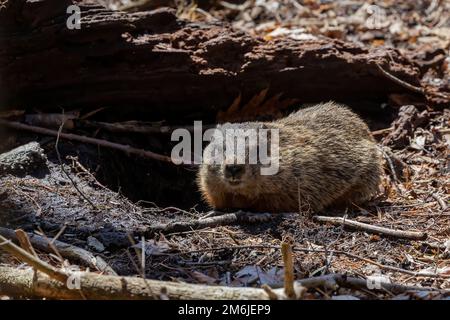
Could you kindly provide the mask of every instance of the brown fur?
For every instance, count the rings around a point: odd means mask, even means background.
[[[258,165],[245,165],[245,170],[240,177],[239,185],[235,186],[231,185],[224,174],[224,165],[214,167],[204,164],[200,167],[198,178],[198,182],[201,193],[208,204],[217,209],[242,209],[261,212],[288,212],[310,210],[317,213],[328,206],[354,203],[358,204],[368,200],[377,193],[382,170],[379,152],[367,126],[357,115],[344,106],[331,102],[303,109],[277,121],[264,123],[252,122],[233,125],[240,127],[254,127],[279,128],[280,141],[280,158],[279,171],[276,175],[264,176],[259,174]]]

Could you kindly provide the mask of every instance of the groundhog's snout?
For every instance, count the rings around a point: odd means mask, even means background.
[[[244,165],[234,164],[226,164],[224,168],[224,175],[230,184],[238,184],[241,180],[245,171],[245,167]]]

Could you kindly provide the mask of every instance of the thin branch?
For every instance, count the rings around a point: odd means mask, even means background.
[[[374,265],[382,269],[391,271],[410,275],[416,277],[423,277],[445,279],[449,279],[450,275],[444,274],[439,274],[427,272],[416,272],[382,264],[374,261],[370,259],[359,256],[351,253],[347,251],[339,250],[335,250],[315,249],[299,247],[293,247],[292,249],[293,251],[310,253],[324,253],[326,252],[335,254],[344,255],[351,258],[363,261],[370,264]],[[188,254],[206,252],[210,251],[212,252],[216,251],[231,250],[254,249],[268,249],[279,250],[279,246],[267,245],[242,245],[240,246],[232,246],[211,248],[207,248],[182,252],[179,254]]]
[[[339,217],[319,216],[314,216],[313,220],[320,222],[325,222],[330,223],[336,225],[342,225],[351,228],[377,234],[385,235],[390,237],[399,238],[414,240],[424,240],[427,238],[427,234],[423,232],[411,231],[392,229],[384,227],[376,226]]]
[[[284,264],[284,287],[285,293],[287,297],[292,299],[296,298],[296,294],[294,288],[294,273],[293,262],[292,249],[289,243],[283,242],[281,246],[282,257]]]
[[[192,299],[203,300],[219,299],[224,300],[247,300],[286,299],[283,289],[238,287],[213,286],[155,280],[150,280],[134,277],[105,276],[87,272],[80,274],[80,290],[72,290],[63,284],[52,280],[44,275],[36,274],[31,270],[22,270],[10,267],[0,266],[0,285],[3,294],[15,297],[27,297],[55,299],[121,299],[136,300],[161,298],[162,294],[169,299],[176,300]],[[322,277],[313,278],[296,281],[295,286],[316,288],[328,283],[333,284],[335,289],[339,286],[353,288],[362,288],[367,287],[367,282],[363,279],[351,278],[344,275],[330,275]],[[430,288],[412,287],[394,284],[381,283],[382,289],[386,288],[393,292],[405,292],[410,290],[439,292],[444,293],[449,291]]]
[[[65,133],[61,133],[59,138],[66,139],[86,143],[122,151],[128,154],[132,154],[140,156],[146,158],[166,162],[173,163],[170,157],[145,150],[136,148],[126,145],[116,143],[105,140],[82,136],[74,134]],[[7,121],[0,119],[0,124],[14,129],[28,131],[40,134],[58,137],[58,131],[40,127],[32,126],[20,123],[19,122]]]
[[[94,203],[79,189],[77,184],[74,180],[65,169],[64,166],[59,150],[59,140],[62,133],[62,130],[64,126],[65,122],[66,121],[63,121],[58,130],[55,145],[55,149],[61,169],[78,193],[84,199],[91,205],[94,210],[98,210],[98,209]]]

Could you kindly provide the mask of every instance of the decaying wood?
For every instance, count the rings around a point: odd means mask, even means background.
[[[269,97],[283,92],[286,98],[299,99],[304,103],[330,100],[350,101],[380,99],[394,93],[409,93],[410,89],[387,77],[378,66],[396,78],[415,87],[420,87],[420,73],[413,63],[394,49],[369,49],[353,44],[331,39],[297,41],[289,38],[266,41],[232,29],[225,25],[196,23],[179,20],[172,9],[165,8],[138,13],[114,12],[97,5],[78,2],[81,10],[81,29],[67,29],[67,6],[73,3],[69,0],[42,0],[32,1],[19,0],[7,2],[0,10],[0,72],[2,79],[0,86],[0,104],[12,107],[20,105],[65,108],[97,108],[101,106],[128,106],[117,111],[128,112],[133,108],[148,109],[165,119],[180,119],[195,115],[205,118],[215,117],[217,111],[227,108],[240,93],[245,100],[270,87]],[[421,95],[418,90],[412,94]]]
[[[0,154],[0,174],[25,174],[34,169],[43,165],[47,160],[46,156],[40,146],[37,142],[32,142],[14,149],[6,153]]]
[[[82,121],[77,121],[82,127],[97,128],[112,132],[127,133],[153,134],[157,133],[166,134],[171,134],[174,130],[179,129],[185,129],[191,132],[193,132],[197,129],[193,126],[170,126],[159,123],[151,123],[136,121],[132,121],[113,123],[91,121],[85,120],[80,120]],[[207,125],[203,124],[201,129],[208,129],[214,127],[214,125]]]
[[[357,289],[368,289],[368,282],[372,279],[364,279],[352,277],[342,274],[329,274],[327,275],[303,279],[296,281],[296,283],[306,288],[323,288],[331,290],[337,290],[339,287]],[[428,287],[408,286],[389,282],[386,280],[378,283],[379,287],[370,288],[373,290],[386,290],[394,294],[403,293],[409,291],[435,291],[443,293],[448,293],[450,290],[436,289],[437,288]],[[280,284],[274,286],[277,287],[283,286]]]
[[[63,283],[56,281],[41,273],[35,273],[30,269],[19,269],[10,267],[0,266],[0,294],[18,297],[57,299],[132,299],[136,300],[147,299],[161,299],[163,293],[166,298],[183,300],[192,299],[202,300],[221,299],[239,300],[270,299],[285,299],[283,288],[277,289],[241,288],[235,287],[211,286],[150,280],[134,277],[126,277],[108,276],[91,273],[80,273],[80,288],[71,290]],[[327,289],[335,290],[341,287],[346,288],[367,289],[367,280],[354,278],[339,274],[332,274],[325,276],[300,280],[295,282],[295,287],[310,288],[316,288],[323,287]],[[448,294],[448,290],[438,290],[426,287],[407,286],[382,282],[380,289],[374,288],[374,290],[387,290],[393,293],[401,293],[409,291],[435,291]]]
[[[51,243],[61,255],[63,257],[70,260],[72,262],[78,262],[85,266],[102,272],[109,275],[116,275],[116,272],[100,257],[93,254],[88,251],[76,246],[68,244],[58,240],[56,240]],[[35,234],[27,234],[32,247],[41,251],[49,253],[53,252],[52,248],[50,247],[49,242],[46,238]],[[19,241],[17,234],[13,230],[1,227],[0,228],[0,235],[13,241]]]
[[[430,118],[429,112],[426,110],[420,111],[413,105],[405,105],[400,108],[399,112],[398,117],[393,124],[393,130],[383,139],[382,143],[385,145],[390,145],[397,148],[403,148],[409,145],[413,134],[415,130],[419,127],[423,127],[429,122]]]
[[[341,217],[315,216],[314,219],[316,221],[330,223],[336,225],[343,225],[347,227],[371,233],[379,234],[391,237],[398,238],[408,239],[413,240],[424,240],[427,238],[427,234],[423,232],[402,230],[391,229],[389,228],[371,225],[364,223],[358,222],[353,220],[345,219]]]
[[[133,154],[141,157],[167,162],[172,162],[171,158],[167,156],[162,155],[146,150],[135,148],[130,146],[99,139],[67,133],[59,132],[55,130],[44,128],[23,124],[18,122],[2,120],[0,118],[0,125],[19,130],[23,130],[32,132],[61,138],[80,142],[92,144],[108,148],[119,150],[128,154]]]

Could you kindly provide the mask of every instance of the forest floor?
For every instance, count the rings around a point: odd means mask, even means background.
[[[3,150],[31,141],[39,141],[48,158],[48,162],[30,175],[0,175],[0,225],[11,229],[20,228],[70,243],[98,254],[120,275],[136,275],[154,279],[214,285],[259,287],[264,284],[276,286],[283,282],[283,261],[279,247],[286,240],[293,245],[295,278],[300,279],[333,273],[344,274],[363,279],[372,276],[383,276],[392,283],[450,290],[450,109],[424,105],[401,107],[391,127],[373,133],[387,154],[382,190],[379,196],[363,207],[322,213],[393,229],[427,232],[426,240],[409,240],[347,229],[342,227],[315,221],[307,214],[300,212],[276,217],[268,222],[228,225],[176,232],[158,232],[145,238],[134,237],[132,245],[129,235],[149,226],[176,221],[194,221],[205,215],[206,209],[163,207],[144,201],[134,202],[99,182],[94,168],[88,168],[75,156],[68,156],[63,151],[61,164],[55,152],[55,139],[24,135],[12,137]],[[437,48],[446,52],[446,71],[442,74],[432,71],[421,80],[439,82],[444,88],[449,88],[450,4],[444,1],[372,1],[372,5],[365,1],[262,1],[244,1],[239,4],[224,3],[205,9],[192,5],[179,5],[178,13],[181,18],[212,23],[227,21],[235,28],[261,37],[268,41],[276,37],[291,37],[299,40],[325,36],[359,43],[371,47],[388,46],[397,48],[410,58]],[[406,291],[398,295],[388,290],[315,288],[308,291],[306,299],[354,298],[367,299],[436,299],[449,297],[449,292],[431,291]],[[39,252],[39,257],[55,266],[67,264],[55,254]],[[10,256],[0,254],[0,263],[26,268],[26,266]],[[141,247],[145,247],[145,265],[140,259]],[[66,142],[59,142],[62,149]]]

